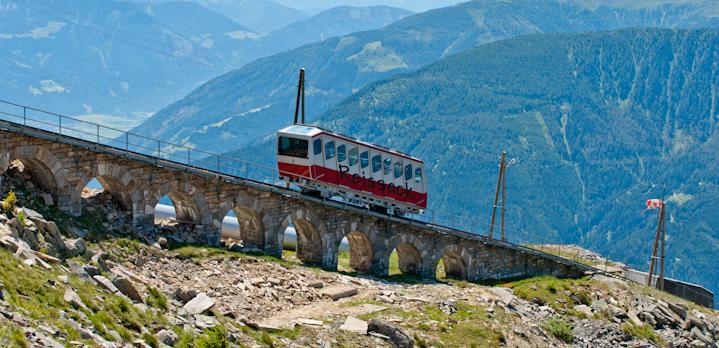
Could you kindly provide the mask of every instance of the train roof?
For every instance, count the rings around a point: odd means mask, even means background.
[[[368,142],[359,140],[359,139],[345,135],[329,130],[317,126],[299,125],[293,125],[280,130],[279,132],[313,137],[323,133],[337,137],[348,141],[375,148],[380,149],[386,152],[417,161],[423,163],[421,159],[395,149],[391,149],[383,146]]]

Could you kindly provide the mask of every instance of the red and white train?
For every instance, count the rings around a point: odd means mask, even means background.
[[[358,204],[367,205],[373,210],[384,211],[390,210],[400,215],[406,212],[421,213],[427,206],[427,185],[423,161],[415,157],[314,126],[296,124],[280,130],[277,135],[277,161],[281,180],[298,185],[306,190],[324,197],[340,196],[345,200]]]

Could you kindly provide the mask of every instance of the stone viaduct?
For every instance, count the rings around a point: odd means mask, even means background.
[[[214,245],[220,242],[221,221],[231,209],[239,219],[242,239],[272,255],[281,257],[283,233],[290,224],[296,228],[298,239],[297,256],[302,262],[333,270],[337,268],[338,250],[341,240],[346,236],[350,246],[350,263],[355,270],[376,275],[388,275],[390,253],[397,250],[401,272],[433,278],[439,259],[443,260],[448,276],[475,281],[525,277],[544,274],[565,277],[579,276],[590,269],[583,265],[515,245],[417,221],[383,215],[338,202],[304,196],[293,190],[183,165],[168,161],[42,130],[25,127],[6,121],[0,121],[0,173],[16,160],[21,161],[39,186],[52,193],[55,203],[60,210],[76,216],[83,213],[82,190],[92,178],[96,178],[119,205],[125,209],[138,229],[153,229],[155,204],[166,194],[173,201],[179,221],[184,225],[184,235],[178,237],[184,241]]]

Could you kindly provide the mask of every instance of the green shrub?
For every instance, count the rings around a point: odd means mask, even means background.
[[[167,298],[160,291],[153,287],[149,287],[148,290],[149,295],[146,301],[149,306],[159,309],[167,311],[169,308]]]
[[[20,328],[4,324],[0,324],[0,346],[5,347],[31,347]]]
[[[628,323],[623,326],[623,331],[628,334],[634,337],[641,339],[646,339],[654,343],[660,344],[661,339],[656,333],[650,326],[646,324],[642,325],[636,325]]]
[[[12,215],[14,209],[17,201],[15,193],[11,190],[6,197],[0,204],[2,209],[8,216]]]
[[[230,346],[227,337],[225,330],[222,326],[217,326],[210,329],[205,330],[204,335],[199,338],[195,343],[195,347],[200,348],[226,348]]]
[[[22,211],[20,211],[17,215],[16,217],[18,221],[22,227],[26,227],[27,225],[26,217]]]
[[[544,321],[543,328],[549,332],[557,338],[567,343],[571,343],[573,341],[574,337],[571,324],[565,319],[561,317],[556,316]]]

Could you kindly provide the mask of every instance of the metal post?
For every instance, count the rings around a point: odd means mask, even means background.
[[[217,157],[217,171],[219,174],[220,170],[220,159],[219,155],[215,156]]]
[[[663,205],[661,212],[662,216],[661,217],[661,244],[660,273],[658,281],[658,286],[660,290],[664,290],[664,282],[665,260],[665,233],[666,227],[665,210]]]
[[[97,134],[96,133],[97,138],[97,141],[96,141],[98,145],[100,142],[100,126],[98,123],[96,126]]]
[[[26,126],[26,119],[27,109],[24,105],[23,107],[23,126]]]
[[[505,192],[506,188],[506,164],[502,169],[502,173],[501,178],[502,186],[501,191],[502,189],[502,195],[501,216],[501,240],[504,241],[505,239],[505,200],[506,196]]]
[[[62,120],[63,116],[59,115],[58,114],[59,122],[59,134],[62,135]]]
[[[653,245],[652,254],[650,261],[650,268],[649,273],[647,279],[647,286],[651,286],[652,282],[652,278],[654,273],[655,261],[657,255],[658,241],[660,233],[662,218],[663,218],[664,204],[660,208],[658,222]]]
[[[157,158],[160,158],[161,151],[160,147],[161,149],[161,143],[159,140],[157,143]]]
[[[493,209],[490,226],[489,237],[491,240],[493,237],[493,231],[496,213],[499,196],[500,187],[502,179],[506,154],[504,150],[501,155],[500,164],[500,168],[494,202]]]
[[[190,165],[191,161],[191,150],[189,147],[188,149],[187,164]]]
[[[126,138],[126,151],[129,151],[129,133],[126,132],[125,134]]]

